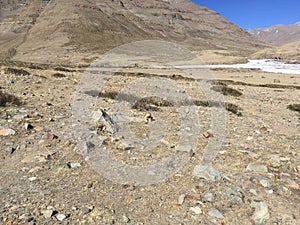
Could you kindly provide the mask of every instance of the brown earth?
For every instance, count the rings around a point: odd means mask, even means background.
[[[210,72],[220,83],[212,82],[213,85],[223,85],[241,92],[241,96],[225,95],[225,102],[234,104],[240,107],[242,116],[226,111],[226,128],[223,144],[212,164],[221,174],[221,179],[215,181],[199,178],[193,174],[193,168],[202,161],[207,143],[217,137],[216,133],[207,136],[207,131],[211,130],[211,108],[204,105],[196,106],[201,128],[197,143],[190,158],[183,168],[174,175],[160,183],[147,186],[140,186],[132,183],[120,184],[110,180],[97,173],[81,155],[74,151],[77,141],[73,135],[72,116],[72,108],[77,86],[82,76],[82,68],[62,68],[58,71],[51,68],[34,68],[21,67],[30,74],[24,75],[12,72],[21,71],[9,65],[3,65],[0,84],[2,92],[14,94],[24,103],[20,106],[8,105],[0,108],[0,123],[2,128],[12,128],[17,134],[9,136],[0,136],[0,197],[0,224],[17,224],[26,221],[31,224],[179,224],[252,224],[254,212],[251,201],[265,202],[268,208],[263,224],[276,224],[293,225],[299,223],[300,190],[299,163],[300,138],[299,133],[299,112],[289,110],[287,105],[299,103],[300,85],[299,75],[285,75],[246,70],[218,70]],[[106,95],[97,98],[97,107],[108,111],[117,101],[111,93],[120,91],[131,82],[143,76],[151,80],[158,76],[163,82],[173,80],[196,100],[205,100],[203,93],[191,78],[179,71],[133,69],[115,74],[107,83]],[[177,145],[179,140],[180,120],[175,106],[157,103],[158,100],[152,100],[149,110],[131,108],[131,118],[136,120],[130,124],[133,133],[139,138],[148,137],[152,125],[161,120],[169,128],[165,136],[166,143]],[[106,149],[115,159],[137,166],[155,163],[174,153],[174,148],[169,148],[160,143],[152,150],[140,151],[136,148],[117,147],[122,143],[122,138],[116,139],[115,136],[100,129],[98,135],[106,138]],[[148,125],[143,122],[145,112],[150,112],[155,120]],[[211,208],[217,209],[223,216],[218,219],[210,212]],[[268,183],[260,183],[253,176],[263,177]],[[44,215],[46,208],[52,212],[48,218]],[[61,213],[66,216],[61,223],[58,219]],[[245,169],[252,163],[258,164],[249,170]],[[80,163],[79,167],[71,167],[72,163]],[[25,130],[26,122],[33,126]]]

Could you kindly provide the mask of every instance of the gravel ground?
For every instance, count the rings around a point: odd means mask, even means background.
[[[199,124],[195,122],[200,132],[194,147],[188,150],[188,159],[182,168],[160,182],[141,186],[138,182],[116,182],[113,172],[111,178],[99,173],[100,169],[108,174],[115,168],[94,163],[97,152],[87,153],[91,149],[83,149],[73,132],[72,115],[72,108],[77,86],[82,76],[80,71],[58,71],[50,69],[43,70],[24,68],[29,74],[19,74],[12,71],[2,70],[0,83],[1,91],[17,96],[22,101],[21,105],[8,104],[0,108],[0,198],[0,223],[5,225],[26,224],[118,224],[131,225],[204,224],[210,225],[229,224],[271,224],[294,225],[300,223],[299,213],[300,201],[300,159],[299,112],[291,111],[286,107],[290,104],[299,104],[300,90],[300,80],[295,75],[293,87],[286,85],[282,75],[273,74],[274,78],[280,77],[281,87],[260,87],[257,83],[260,79],[265,82],[260,73],[248,71],[233,72],[241,77],[257,76],[256,85],[233,83],[222,84],[242,92],[241,96],[225,95],[225,102],[234,104],[240,107],[241,115],[226,111],[226,126],[221,148],[208,149],[204,148],[220,136],[211,125],[213,107],[197,104],[195,108],[198,116]],[[121,133],[109,131],[115,126],[100,116],[90,129],[94,136],[100,139],[108,153],[117,160],[136,167],[151,165],[175,154],[180,141],[180,130],[183,129],[177,106],[165,104],[164,97],[155,95],[160,97],[130,110],[130,131],[139,139],[148,140],[152,130],[160,126],[165,129],[164,136],[159,138],[157,143],[151,142],[142,145],[138,143],[128,144]],[[117,99],[108,93],[119,92],[137,78],[137,74],[120,73],[107,82],[104,92],[109,94],[98,97],[93,109],[101,109],[113,119],[111,112],[114,105],[119,104]],[[177,82],[178,88],[186,90],[193,100],[205,101],[205,95],[198,90],[195,81],[177,76],[168,76],[160,78]],[[201,164],[206,157],[214,155],[207,150],[218,151],[216,158],[208,164]],[[154,119],[145,124],[144,118],[148,112]],[[153,173],[153,177],[164,175]],[[231,72],[224,72],[228,77]]]

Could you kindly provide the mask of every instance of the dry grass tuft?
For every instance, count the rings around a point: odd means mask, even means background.
[[[221,93],[224,95],[229,96],[233,96],[238,97],[242,95],[242,92],[239,91],[233,88],[229,87],[226,85],[218,85],[214,86],[210,89]]]
[[[8,74],[12,74],[22,76],[27,76],[31,74],[27,71],[23,69],[11,68],[6,68],[5,67],[4,72]]]
[[[62,73],[54,73],[52,76],[56,78],[62,78],[66,77],[66,75]]]
[[[0,107],[3,107],[9,104],[16,105],[21,105],[21,102],[19,98],[13,95],[3,92],[0,89]]]
[[[158,107],[169,107],[173,106],[173,104],[166,100],[164,100],[160,98],[155,96],[153,96],[149,97],[143,98],[136,102],[132,107],[133,109],[142,110],[140,111],[146,110],[146,111],[150,110],[154,110],[154,111],[158,110]]]
[[[287,108],[293,111],[299,112],[300,114],[300,104],[291,104],[287,106]]]

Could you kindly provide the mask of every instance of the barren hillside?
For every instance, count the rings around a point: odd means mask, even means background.
[[[252,30],[249,32],[261,40],[267,42],[277,45],[282,45],[293,42],[300,41],[300,22],[298,22],[298,23],[290,25],[277,25],[267,28],[260,28]]]
[[[83,0],[69,0],[63,1],[55,0],[49,1],[27,0],[19,1],[4,1],[1,6],[0,29],[0,40],[1,58],[21,61],[45,63],[79,63],[84,59],[88,61],[94,58],[97,54],[101,54],[119,45],[137,40],[160,39],[177,42],[187,46],[191,49],[196,51],[209,50],[229,51],[231,55],[245,56],[264,46],[264,44],[254,38],[244,30],[236,26],[215,12],[186,0],[176,1],[166,1],[150,0],[146,1],[136,0],[124,0],[120,1],[112,0],[97,0],[93,1]]]

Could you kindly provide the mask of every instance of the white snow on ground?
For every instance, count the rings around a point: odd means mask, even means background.
[[[261,60],[249,60],[249,62],[245,64],[234,64],[212,65],[199,65],[177,66],[168,66],[164,67],[160,66],[152,66],[152,68],[169,68],[188,69],[195,69],[206,68],[213,69],[217,68],[238,69],[258,69],[265,72],[279,73],[290,74],[300,74],[300,64],[289,64],[272,60],[267,59],[263,59]]]

